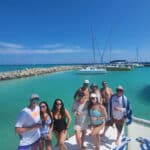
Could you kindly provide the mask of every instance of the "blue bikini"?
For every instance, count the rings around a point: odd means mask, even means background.
[[[98,117],[96,118],[102,117],[102,114],[99,110],[95,109],[91,109],[90,112],[90,117]],[[105,121],[103,119],[93,120],[91,119],[92,126],[93,125],[99,125],[103,123]]]

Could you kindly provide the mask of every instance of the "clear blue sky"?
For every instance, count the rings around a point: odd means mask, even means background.
[[[103,52],[103,61],[110,61],[109,49],[111,48],[111,59],[119,59],[136,60],[136,49],[138,49],[139,57],[140,61],[150,61],[150,0],[1,0],[0,3],[0,64],[40,64],[47,63],[45,64],[54,63],[89,63],[93,61],[91,25],[93,30],[96,52],[96,61],[100,62],[101,55]]]

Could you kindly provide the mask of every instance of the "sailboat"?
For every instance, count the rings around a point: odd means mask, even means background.
[[[102,74],[107,73],[107,72],[106,68],[102,67],[98,67],[96,66],[95,55],[95,45],[94,41],[95,43],[93,32],[92,33],[92,40],[93,54],[94,61],[93,65],[83,68],[77,71],[78,74]]]
[[[143,64],[139,62],[139,50],[140,49],[136,48],[136,61],[134,62],[132,62],[132,67],[138,67],[136,68],[143,67],[145,66]]]
[[[106,69],[109,71],[130,71],[132,69],[130,65],[128,65],[127,61],[123,59],[122,61],[122,59],[112,60],[112,44],[111,40],[112,30],[112,26],[111,28],[109,38],[109,59],[110,59],[108,64],[106,65]]]
[[[81,74],[102,74],[107,73],[107,70],[104,68],[98,68],[94,66],[89,66],[85,68],[83,68],[77,71],[79,72],[76,73]]]

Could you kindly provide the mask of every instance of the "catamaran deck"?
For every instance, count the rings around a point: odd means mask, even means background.
[[[132,138],[131,142],[129,142],[128,149],[129,150],[140,150],[140,145],[135,139],[139,137],[142,137],[150,140],[150,121],[141,119],[139,118],[133,117],[133,122],[130,126],[129,124],[128,131],[128,136]]]
[[[140,137],[148,139],[150,142],[150,121],[141,119],[139,118],[133,117],[133,122],[132,124],[128,126],[128,136],[130,139],[131,140],[128,145],[128,150],[140,150],[140,143],[136,141],[136,138]],[[104,136],[101,137],[100,150],[113,150],[114,147],[115,149],[115,141],[117,133],[116,128],[114,127],[109,127]],[[68,150],[78,150],[78,147],[76,143],[75,136],[73,136],[68,139],[68,140],[64,141],[68,148]],[[86,139],[84,145],[87,147],[86,150],[93,150],[94,148],[94,147],[90,134],[90,130],[88,130],[86,135]],[[55,147],[54,150],[58,150],[58,147]],[[122,135],[125,133],[124,129]],[[121,139],[122,137],[121,135]]]
[[[114,127],[109,127],[105,134],[105,136],[101,137],[100,149],[103,150],[110,150],[114,148],[115,146],[115,141],[117,133],[116,128]],[[76,143],[75,136],[70,137],[68,140],[65,141],[66,146],[67,144],[68,150],[78,150],[78,147]],[[94,147],[90,134],[90,130],[88,130],[86,135],[86,139],[84,145],[87,147],[86,150],[93,150],[94,148]],[[58,147],[55,147],[54,150],[58,150]]]

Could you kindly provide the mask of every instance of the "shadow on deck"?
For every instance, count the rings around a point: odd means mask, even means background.
[[[105,134],[105,136],[102,136],[101,139],[100,149],[103,150],[110,150],[114,148],[115,146],[115,142],[117,131],[116,133],[116,128],[114,127],[109,127]],[[78,147],[76,143],[75,136],[70,137],[68,140],[65,141],[66,147],[67,145],[68,150],[78,150]],[[94,147],[90,134],[90,130],[88,130],[86,136],[86,138],[84,144],[86,146],[86,150],[93,150],[94,148]],[[58,150],[58,147],[55,147],[54,150]]]

